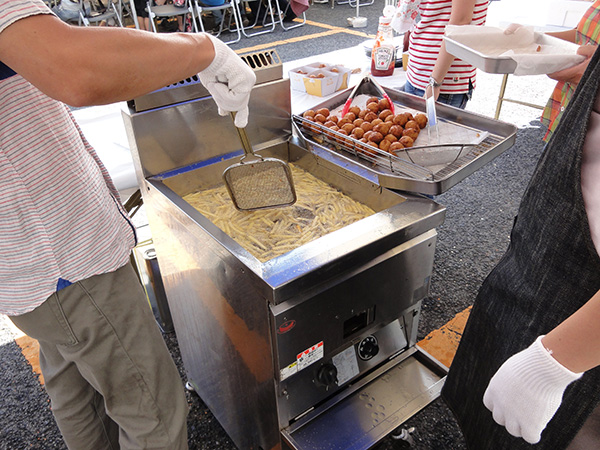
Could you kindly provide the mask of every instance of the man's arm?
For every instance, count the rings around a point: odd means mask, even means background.
[[[73,106],[89,106],[127,100],[194,75],[209,66],[216,54],[209,36],[203,33],[181,33],[159,34],[123,28],[103,27],[77,27],[66,24],[52,15],[36,15],[19,20],[0,33],[0,60],[51,97]]]
[[[574,43],[576,43],[576,29],[568,29],[570,30],[566,30],[555,32],[545,32],[545,34],[567,41]]]

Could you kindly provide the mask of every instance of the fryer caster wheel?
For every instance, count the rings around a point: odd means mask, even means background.
[[[402,441],[402,448],[411,448],[414,444],[414,440],[411,435],[415,430],[414,426],[407,429],[401,427],[397,427],[390,435],[390,437],[395,440]]]

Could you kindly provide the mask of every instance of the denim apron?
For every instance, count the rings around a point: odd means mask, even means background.
[[[590,114],[600,85],[600,52],[596,52],[556,131],[546,147],[522,199],[513,227],[509,248],[499,263],[485,280],[478,294],[442,392],[443,397],[456,416],[468,446],[472,450],[500,449],[557,450],[566,448],[600,400],[600,368],[590,370],[567,388],[561,406],[542,434],[541,442],[533,446],[518,438],[514,438],[505,429],[494,422],[491,414],[484,406],[482,398],[490,379],[506,359],[529,346],[539,335],[546,334],[587,302],[600,288],[600,259],[591,238],[581,190],[581,157]]]

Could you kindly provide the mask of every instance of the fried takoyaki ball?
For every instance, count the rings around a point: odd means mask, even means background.
[[[409,120],[407,115],[405,114],[407,113],[400,113],[395,115],[393,120],[394,124],[404,127],[405,125],[408,121]]]
[[[420,128],[418,124],[415,120],[409,120],[404,127],[405,129],[410,128],[412,128],[420,130]]]
[[[388,116],[393,115],[392,111],[389,109],[385,109],[381,111],[378,116],[379,118],[385,121],[385,120]]]
[[[367,109],[362,109],[359,113],[357,117],[360,118],[364,119],[365,115],[371,111]]]
[[[342,144],[344,144],[345,141],[346,140],[338,136],[335,136],[334,139],[338,142]],[[337,133],[340,134],[347,136],[348,134],[345,130],[340,128],[340,129],[337,130]]]
[[[337,132],[338,130],[339,132],[339,128],[337,125],[333,125],[328,127],[329,130]],[[336,136],[332,133],[326,130],[325,133],[327,135],[330,137],[334,137]]]
[[[403,129],[400,125],[392,125],[389,130],[389,133],[393,135],[397,138],[399,138],[401,137],[404,130]]]
[[[331,114],[330,113],[329,109],[325,108],[321,108],[317,110],[316,109],[316,114],[321,114],[326,117],[327,117]]]
[[[405,147],[412,147],[414,144],[414,140],[409,136],[403,136],[397,141]]]
[[[410,128],[405,128],[405,129],[403,132],[403,136],[405,136],[410,137],[413,141],[416,140],[419,134],[419,130],[418,129]]]
[[[378,144],[372,141],[368,141],[364,147],[365,153],[372,155],[376,155],[378,153],[373,149],[379,149]]]
[[[383,139],[383,140],[379,142],[379,149],[386,152],[388,151],[391,145],[391,143],[389,140],[385,139]]]
[[[414,120],[414,118],[412,114],[413,113],[407,112],[403,113],[406,114],[408,120],[411,121],[409,120]]]
[[[389,150],[387,151],[392,152],[405,148],[403,144],[402,143],[398,141],[391,144]]]
[[[373,112],[369,112],[364,116],[364,120],[368,122],[372,122],[372,121],[377,119],[377,114]]]
[[[383,135],[381,133],[373,131],[373,132],[370,133],[367,139],[372,142],[380,143],[383,139]]]
[[[364,119],[360,118],[358,118],[354,120],[353,123],[355,127],[359,127],[364,123]]]
[[[345,118],[343,118],[338,120],[337,125],[341,128],[344,124],[351,123],[352,123],[351,121]]]
[[[381,119],[377,118],[373,120],[372,119],[371,123],[374,127],[375,126],[379,124],[383,123],[383,121]]]
[[[352,133],[355,127],[352,123],[346,123],[340,128],[344,130],[349,134]]]
[[[317,122],[324,123],[327,121],[327,116],[318,113],[314,116],[313,120]]]
[[[425,128],[428,122],[427,116],[425,114],[419,113],[414,116],[414,119],[417,123],[420,128],[421,129]]]
[[[379,132],[384,136],[388,134],[392,124],[383,122],[380,123],[374,126],[373,130],[377,132]]]
[[[385,98],[382,99],[378,101],[379,111],[383,111],[387,109],[390,109],[390,102]]]
[[[312,120],[304,124],[305,128],[307,128],[313,132],[316,133],[321,133],[322,131],[321,127],[324,124],[320,122],[313,119]]]
[[[336,125],[336,123],[330,120],[327,120],[324,124],[325,127],[329,128]]]
[[[372,112],[377,113],[379,112],[379,108],[378,103],[374,102],[372,103],[368,103],[365,108]]]
[[[359,140],[364,136],[365,132],[362,128],[358,127],[357,127],[352,131],[351,136],[352,137],[358,140]]]
[[[357,118],[361,110],[360,107],[356,106],[351,106],[348,111],[354,113]]]
[[[362,128],[365,132],[370,131],[373,129],[373,125],[370,122],[366,121],[361,124],[360,128]]]
[[[304,118],[310,119],[314,118],[314,117],[316,113],[314,110],[308,110],[304,112],[303,115]]]
[[[343,117],[344,119],[348,119],[350,122],[354,121],[357,117],[355,113],[351,112],[347,112]]]
[[[385,117],[384,121],[387,122],[389,122],[393,124],[394,115],[392,114],[391,114],[386,117]]]
[[[398,141],[398,139],[395,135],[391,134],[386,134],[388,135],[385,135],[384,139],[390,141],[390,143],[393,143]]]
[[[337,124],[339,120],[339,117],[336,115],[332,114],[327,117],[328,122],[329,121],[331,121]]]
[[[363,138],[367,140],[368,142],[369,140],[369,136],[374,133],[371,129],[370,131],[365,131],[363,135]]]
[[[351,139],[349,135],[346,135],[346,132],[343,130],[339,130],[339,133],[344,135],[348,137],[339,137],[335,140],[341,144],[346,145],[351,145]]]
[[[373,96],[369,98],[368,98],[366,102],[367,105],[371,103],[378,103],[380,99],[378,97]]]

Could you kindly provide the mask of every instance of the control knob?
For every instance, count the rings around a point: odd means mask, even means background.
[[[365,361],[372,359],[373,357],[377,355],[379,351],[379,347],[378,342],[376,337],[371,335],[364,338],[358,345],[357,349],[359,358]]]
[[[338,380],[337,375],[338,374],[337,369],[335,365],[331,363],[326,363],[318,369],[316,377],[317,381],[325,386],[329,386],[337,383]]]

